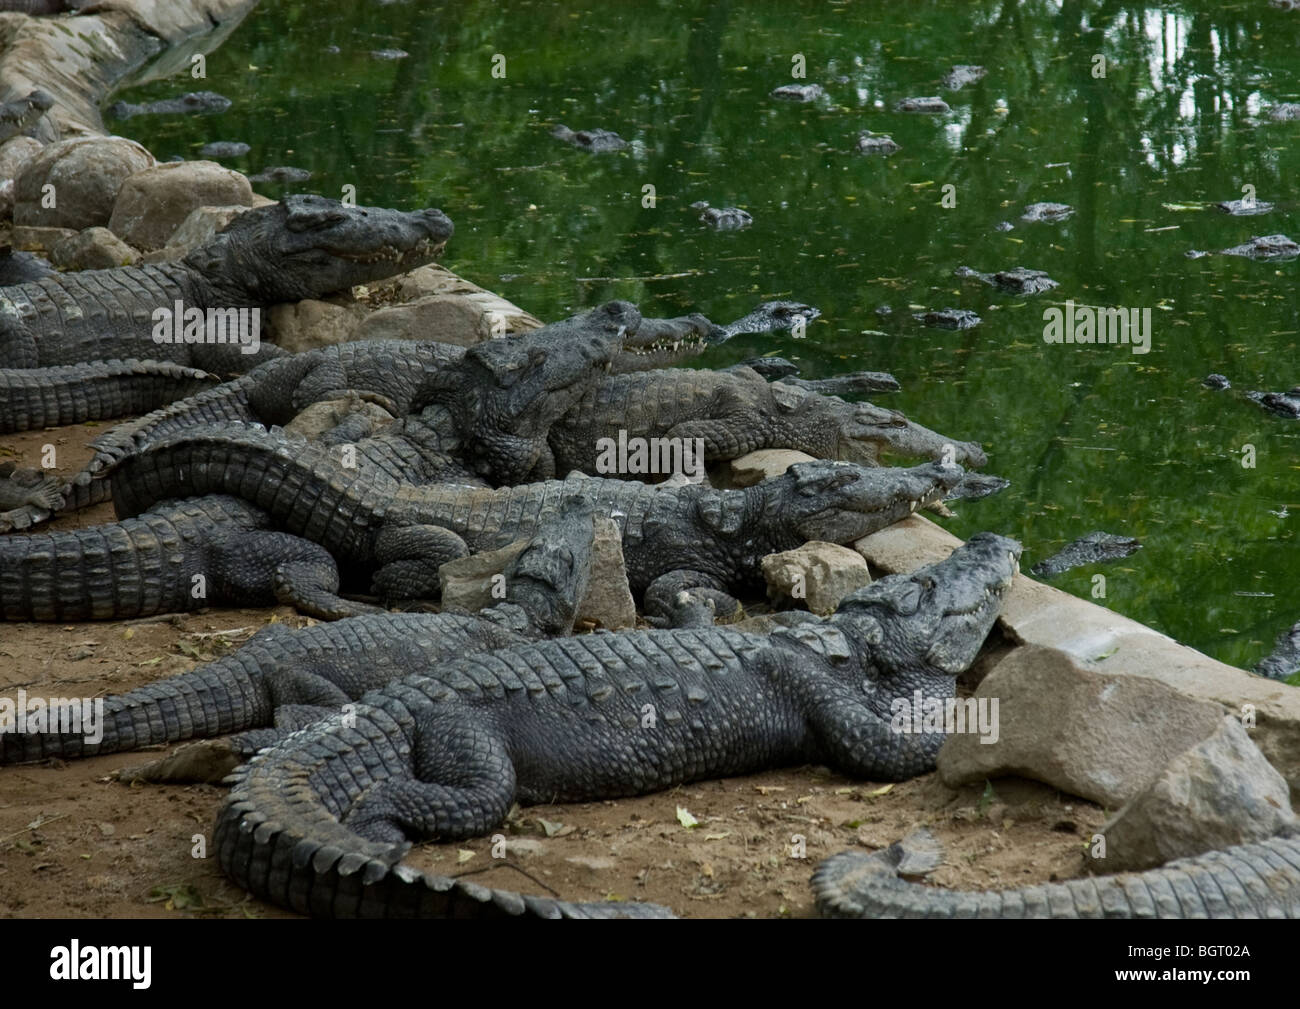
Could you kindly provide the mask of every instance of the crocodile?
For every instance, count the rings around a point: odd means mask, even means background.
[[[690,205],[691,209],[700,211],[699,216],[700,221],[719,231],[730,230],[739,230],[750,226],[753,222],[752,215],[742,209],[734,207],[714,208],[704,201],[698,201]]]
[[[812,762],[870,780],[902,780],[930,769],[944,737],[942,731],[896,732],[896,699],[922,695],[942,701],[955,696],[955,678],[973,662],[999,611],[1021,552],[1017,542],[982,532],[946,560],[908,575],[892,575],[844,598],[835,614],[760,635],[723,628],[680,628],[546,640],[445,662],[367,694],[349,712],[324,719],[266,749],[232,774],[230,795],[218,815],[212,842],[223,871],[253,894],[298,912],[324,916],[584,917],[663,916],[663,908],[620,902],[578,903],[493,889],[398,864],[416,838],[463,839],[498,826],[514,803],[589,801],[647,793],[692,781]]]
[[[1056,553],[1032,566],[1031,573],[1037,577],[1053,577],[1080,566],[1115,560],[1129,556],[1141,548],[1141,544],[1137,539],[1098,531],[1090,533],[1073,541]]]
[[[1241,198],[1229,201],[1223,201],[1213,204],[1216,208],[1233,216],[1251,216],[1265,214],[1275,210],[1275,204],[1261,200]]]
[[[584,150],[594,153],[623,150],[630,145],[615,132],[602,129],[582,130],[575,131],[562,124],[557,124],[551,131],[551,136]]]
[[[504,570],[504,597],[478,613],[372,613],[293,631],[281,623],[267,625],[235,651],[191,670],[106,699],[102,738],[91,743],[80,733],[52,732],[0,735],[0,764],[42,759],[84,757],[194,739],[240,734],[219,744],[166,759],[169,777],[218,781],[238,763],[293,729],[339,710],[337,706],[410,673],[451,659],[569,633],[589,581],[593,528],[591,510],[579,500],[569,501]]]
[[[1246,396],[1267,410],[1279,416],[1294,419],[1300,419],[1300,384],[1287,392],[1281,393],[1258,391],[1247,391]]]
[[[0,515],[30,507],[49,509],[61,507],[63,500],[59,481],[56,476],[26,467],[18,467],[13,461],[0,462]]]
[[[12,137],[29,131],[54,104],[54,98],[47,92],[39,88],[34,89],[25,96],[0,103],[0,144]]]
[[[1275,122],[1295,121],[1300,120],[1300,103],[1280,103],[1271,107],[1269,114],[1270,119]]]
[[[805,379],[798,377],[799,366],[782,357],[766,356],[748,359],[726,370],[739,370],[743,368],[751,368],[769,381],[773,380],[811,392],[832,396],[838,396],[898,391],[901,387],[896,378],[888,373],[863,371],[833,376],[820,379]]]
[[[1060,285],[1045,272],[1018,267],[993,273],[981,273],[969,267],[963,266],[954,271],[956,276],[975,279],[1008,293],[1019,295],[1033,295],[1053,289]]]
[[[973,84],[981,80],[986,74],[986,67],[975,65],[954,65],[942,80],[942,87],[951,90],[959,90],[969,84]]]
[[[1074,210],[1068,205],[1049,202],[1038,202],[1027,206],[1020,219],[1026,222],[1057,222],[1065,220],[1073,214]]]
[[[1000,891],[953,891],[906,881],[903,876],[923,874],[936,864],[935,847],[927,832],[919,831],[877,853],[846,850],[823,861],[813,875],[816,905],[823,916],[842,918],[1280,918],[1300,918],[1300,829],[1288,827],[1270,839],[1172,861],[1159,868],[1146,871],[1063,881]]]
[[[111,360],[32,369],[0,369],[0,433],[9,433],[117,417],[156,409],[161,405],[189,396],[218,382],[218,377],[198,369],[166,361]]]
[[[199,498],[160,502],[136,517],[105,526],[0,538],[0,618],[10,620],[69,621],[130,618],[199,609],[220,601],[250,606],[286,603],[326,620],[373,611],[375,607],[338,598],[339,571],[328,551],[306,539],[273,530],[265,512],[233,496],[212,495]]]
[[[1281,233],[1267,236],[1254,236],[1248,242],[1227,249],[1221,250],[1221,254],[1255,259],[1289,259],[1300,255],[1300,245]]]
[[[821,85],[814,83],[808,84],[788,84],[777,87],[769,93],[769,97],[787,101],[803,103],[814,101],[825,96],[826,92]]]
[[[48,277],[54,276],[57,272],[47,260],[40,256],[29,252],[14,250],[10,247],[0,248],[0,287],[6,287],[33,282]]]
[[[868,130],[860,133],[856,141],[856,150],[860,153],[866,155],[877,155],[888,156],[900,150],[901,146],[888,135],[878,134]]]
[[[914,313],[913,318],[930,327],[952,330],[963,330],[975,327],[981,323],[981,318],[974,312],[962,309],[957,309],[949,307],[941,310],[932,310],[921,313]]]
[[[241,373],[284,351],[269,344],[241,343],[226,327],[234,310],[312,298],[411,270],[434,259],[453,232],[452,223],[438,210],[430,209],[407,213],[377,208],[352,207],[320,196],[290,196],[280,203],[248,210],[237,217],[211,241],[177,262],[77,272],[0,290],[0,358],[8,367],[30,368],[125,358],[168,360],[216,373]],[[172,311],[178,303],[185,312],[225,312],[218,336],[229,342],[197,343],[155,341],[156,311]]]
[[[109,107],[108,112],[116,118],[127,119],[142,115],[190,114],[206,115],[223,113],[234,104],[222,95],[207,91],[199,91],[184,94],[175,98],[155,101],[143,104],[135,104],[119,101]]]
[[[313,173],[309,170],[291,166],[271,166],[263,168],[258,173],[248,176],[249,182],[292,183],[306,182],[312,178]]]
[[[1202,380],[1201,384],[1210,389],[1218,391],[1226,390],[1231,388],[1231,382],[1226,376],[1216,373],[1212,373]]]
[[[1278,635],[1274,650],[1254,667],[1254,673],[1273,679],[1283,680],[1300,670],[1300,621]]]
[[[204,144],[200,149],[198,154],[203,158],[239,158],[249,153],[251,149],[250,145],[244,142],[236,141],[215,141]]]
[[[610,377],[596,386],[550,428],[549,442],[560,472],[576,469],[589,474],[614,475],[601,461],[620,439],[676,439],[694,445],[697,438],[706,463],[733,459],[762,448],[796,449],[818,458],[842,459],[870,466],[881,466],[881,456],[940,459],[946,455],[965,466],[980,467],[988,461],[979,445],[954,441],[909,421],[900,413],[865,403],[850,404],[836,398],[817,395],[779,382],[770,384],[750,368],[737,368],[722,372],[673,369]]]
[[[936,96],[929,96],[925,97],[913,97],[904,99],[898,102],[895,107],[897,111],[914,113],[941,114],[951,111],[950,106],[942,99]]]
[[[720,613],[735,610],[732,592],[760,586],[759,559],[816,539],[845,544],[892,523],[945,495],[965,473],[960,466],[931,463],[909,469],[871,469],[848,463],[820,461],[793,465],[784,476],[742,490],[718,491],[695,484],[666,487],[580,476],[502,489],[407,485],[376,472],[344,467],[331,447],[292,439],[277,431],[197,428],[153,443],[118,463],[112,474],[113,497],[119,516],[131,517],[158,500],[212,494],[235,494],[266,510],[277,528],[322,544],[349,574],[372,571],[375,594],[405,600],[437,594],[436,568],[446,561],[529,537],[565,497],[577,493],[592,500],[598,514],[610,516],[620,531],[631,587],[651,614],[663,620],[678,589],[695,587],[717,601]]]
[[[347,343],[273,360],[232,381],[171,404],[141,418],[113,428],[93,441],[97,453],[64,487],[64,510],[72,512],[109,499],[109,485],[103,475],[111,465],[148,441],[199,424],[284,424],[312,403],[353,395],[381,406],[394,416],[404,417],[424,405],[439,372],[465,363],[467,348],[430,341],[391,340]],[[616,346],[611,346],[610,370],[621,372],[685,360],[728,338],[726,330],[697,314],[671,319],[642,319],[636,307],[626,302],[612,302],[508,341],[492,341],[487,347],[502,343],[501,349],[476,351],[465,369],[494,357],[502,382],[523,359],[509,349],[519,340],[538,350],[545,344],[558,351],[590,340],[623,335]],[[486,442],[507,436],[501,420],[511,418],[517,435],[524,424],[523,407],[534,403],[518,394],[503,394],[500,381],[482,386],[483,397],[497,392],[498,409],[476,414],[472,386],[449,382],[462,401],[461,445],[476,437]],[[554,390],[588,376],[581,353],[551,353],[549,359],[531,361],[548,371],[543,380]],[[0,517],[0,531],[26,527],[50,517],[50,512],[33,508],[22,516]],[[430,448],[428,419],[409,422],[425,456]],[[420,483],[434,478],[431,470],[420,476],[389,471],[393,477]],[[561,380],[556,371],[567,363],[580,369]],[[551,411],[573,399],[557,394],[548,405]],[[440,466],[449,464],[445,448],[436,448]],[[506,460],[522,466],[521,454]],[[543,437],[533,447],[544,454]],[[531,386],[527,395],[535,398],[539,390]],[[538,402],[534,414],[546,407]],[[498,472],[499,482],[510,478]]]

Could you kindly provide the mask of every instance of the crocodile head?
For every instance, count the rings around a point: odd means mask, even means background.
[[[878,693],[889,703],[900,692],[939,678],[952,678],[970,667],[992,627],[1019,566],[1022,546],[1017,541],[990,533],[978,533],[944,560],[909,573],[887,576],[843,598],[832,621],[863,646],[869,693],[875,693],[870,684],[889,685]]]
[[[751,489],[768,495],[769,512],[794,547],[807,541],[824,541],[842,544],[856,540],[904,518],[926,504],[941,500],[960,480],[964,472],[960,466],[931,463],[911,468],[875,468],[837,461],[818,461],[793,464],[782,477],[762,483]]]
[[[585,598],[590,575],[593,537],[593,509],[590,501],[576,495],[562,502],[556,518],[545,526],[505,570],[506,601],[522,607],[535,631],[550,636],[566,635],[571,632],[580,602]]]
[[[491,340],[472,346],[458,364],[433,371],[414,400],[417,408],[436,403],[452,412],[461,433],[461,451],[477,472],[496,483],[505,484],[552,476],[546,439],[552,425],[609,371],[613,358],[620,352],[626,331],[641,323],[640,311],[628,302],[614,301],[559,323],[548,325],[516,338]]]
[[[622,351],[615,358],[612,369],[616,374],[666,368],[702,354],[710,345],[717,329],[704,315],[694,314],[670,319],[643,319],[639,325],[629,330],[624,340]]]
[[[411,212],[343,205],[340,201],[312,195],[292,195],[278,203],[243,212],[207,244],[193,251],[183,260],[235,304],[251,301],[268,304],[314,298],[412,270],[434,260],[454,231],[451,221],[439,210],[427,209]]]

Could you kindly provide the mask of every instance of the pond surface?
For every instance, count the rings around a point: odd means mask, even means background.
[[[1275,635],[1299,618],[1300,423],[1266,414],[1241,392],[1300,384],[1297,262],[1185,256],[1280,232],[1299,239],[1300,122],[1270,122],[1271,104],[1300,101],[1300,13],[1271,10],[1263,0],[1142,4],[1082,2],[706,3],[393,2],[266,0],[208,61],[206,81],[177,76],[117,96],[134,102],[208,88],[235,100],[230,111],[211,117],[141,117],[113,125],[158,155],[194,158],[205,141],[244,140],[252,151],[226,163],[250,174],[276,164],[311,170],[310,183],[256,186],[273,198],[295,190],[340,195],[349,184],[362,204],[443,207],[458,226],[446,264],[549,321],[611,298],[630,298],[649,316],[699,311],[723,323],[768,298],[797,298],[823,310],[805,334],[738,338],[701,362],[718,366],[770,351],[798,360],[808,377],[861,368],[892,371],[905,391],[876,400],[954,438],[981,440],[1011,489],[981,502],[959,502],[947,526],[962,536],[987,528],[1024,541],[1026,569],[1077,536],[1097,529],[1139,537],[1146,546],[1127,560],[1069,571],[1053,584],[1091,598],[1096,574],[1106,575],[1104,604],[1232,664],[1250,666],[1270,650]],[[1150,349],[1044,343],[1044,310],[1065,301],[1151,311]],[[1019,265],[1048,272],[1061,287],[1029,299],[953,276],[962,264],[987,272]],[[554,124],[615,130],[633,147],[594,156],[551,138]],[[913,312],[950,306],[975,310],[984,323],[960,333],[922,327]],[[692,202],[746,208],[754,225],[722,234],[701,226]],[[1245,185],[1277,208],[1265,216],[1232,217],[1205,204],[1242,197]],[[1020,222],[1024,206],[1038,200],[1069,204],[1076,212],[1060,224]],[[807,105],[769,98],[780,84],[819,82],[827,96]],[[855,153],[861,130],[890,134],[902,149],[887,158]],[[987,66],[984,80],[953,93],[939,79],[956,63]],[[893,111],[899,99],[941,94],[952,111],[924,116]],[[1215,393],[1199,384],[1212,371],[1229,376],[1234,389]],[[793,80],[794,56],[803,56],[807,78]]]

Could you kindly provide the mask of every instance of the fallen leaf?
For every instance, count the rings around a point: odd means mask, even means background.
[[[676,810],[677,819],[682,826],[688,829],[693,828],[698,825],[698,820],[684,807],[678,806]]]

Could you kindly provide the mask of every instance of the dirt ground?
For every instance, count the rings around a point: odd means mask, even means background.
[[[945,845],[946,861],[929,879],[937,885],[965,888],[1000,888],[1066,878],[1083,873],[1085,842],[1105,819],[1102,809],[1038,784],[1012,779],[952,791],[933,774],[891,786],[847,779],[813,766],[694,784],[636,799],[516,809],[505,827],[507,859],[493,859],[491,839],[418,846],[409,857],[411,864],[453,876],[468,872],[485,885],[582,900],[625,899],[662,903],[684,917],[805,917],[814,914],[808,879],[817,861],[845,847],[881,848],[923,824]],[[127,753],[76,761],[0,767],[0,917],[284,917],[288,913],[250,897],[223,877],[214,860],[201,857],[224,792],[220,786],[122,785],[112,778],[116,769],[141,763],[150,756]],[[236,645],[272,619],[300,627],[309,622],[286,607],[270,609],[220,609],[133,622],[62,624],[0,623],[0,695],[101,697],[181,672]],[[73,473],[90,455],[83,445],[103,428],[85,425],[0,439],[0,457],[39,466],[41,445],[55,444],[60,471]],[[106,504],[49,528],[72,528],[113,520]]]

